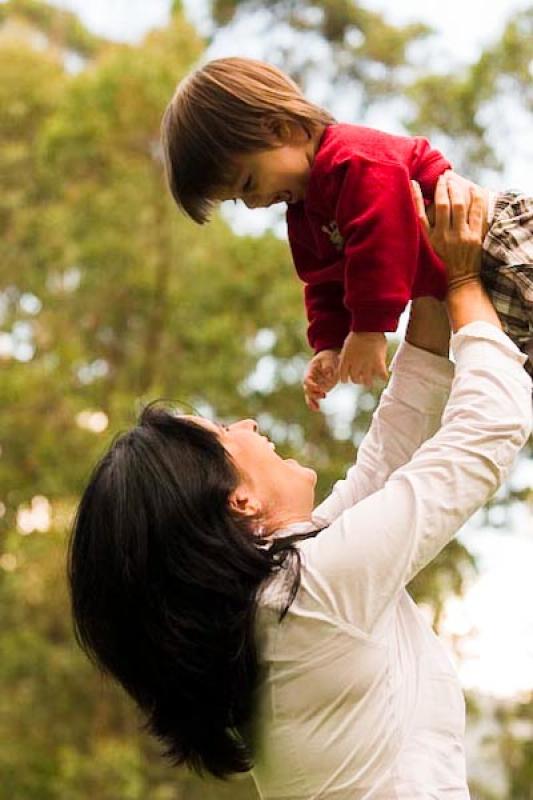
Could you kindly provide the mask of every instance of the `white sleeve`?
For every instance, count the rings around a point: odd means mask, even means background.
[[[527,440],[531,427],[531,381],[522,366],[524,357],[506,335],[494,326],[478,322],[463,327],[453,338],[452,345],[456,359],[455,377],[440,429],[436,435],[421,446],[410,461],[395,472],[381,489],[345,511],[326,531],[300,544],[305,565],[302,580],[316,600],[337,617],[370,634],[381,616],[411,579],[438,554],[472,513],[486,502],[506,477],[518,452]]]
[[[339,480],[328,497],[313,511],[313,521],[319,527],[330,525],[343,511],[383,487],[390,474],[408,461],[421,444],[435,433],[440,425],[442,413],[448,397],[453,376],[453,365],[448,359],[415,347],[404,341],[400,345],[391,365],[392,377],[384,390],[368,431],[358,449],[356,463],[348,471],[344,480]]]

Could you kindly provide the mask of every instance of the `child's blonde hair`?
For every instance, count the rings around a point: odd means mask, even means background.
[[[288,124],[298,124],[310,137],[319,126],[332,123],[334,119],[328,112],[307,100],[297,85],[280,70],[269,64],[252,59],[232,57],[213,60],[191,74],[180,83],[164,114],[162,122],[162,139],[167,177],[172,194],[179,207],[199,224],[205,223],[215,202],[214,194],[222,188],[230,186],[235,176],[235,156],[276,146]]]

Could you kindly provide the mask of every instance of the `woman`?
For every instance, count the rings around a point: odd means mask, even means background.
[[[530,429],[530,380],[522,367],[524,358],[504,333],[477,276],[483,203],[476,193],[469,208],[456,185],[439,182],[432,243],[447,262],[450,288],[447,300],[456,370],[448,359],[449,325],[441,306],[430,298],[414,302],[406,339],[395,356],[393,373],[353,466],[325,502],[313,511],[315,472],[291,460],[282,460],[251,419],[225,427],[198,417],[177,416],[153,405],[144,411],[137,427],[117,439],[94,473],[82,498],[71,542],[70,570],[73,610],[79,641],[101,666],[122,684],[147,715],[149,729],[163,741],[172,760],[222,777],[251,767],[261,796],[281,800],[429,798],[468,799],[463,747],[464,702],[457,678],[443,648],[404,589],[407,583],[442,549],[468,517],[492,495],[507,474]],[[417,211],[428,226],[419,194]]]

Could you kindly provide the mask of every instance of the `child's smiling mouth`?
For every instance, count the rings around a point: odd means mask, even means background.
[[[292,203],[296,202],[296,199],[294,195],[291,191],[285,190],[274,195],[274,196],[268,206],[281,202]]]

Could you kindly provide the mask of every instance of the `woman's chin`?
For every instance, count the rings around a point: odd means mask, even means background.
[[[284,460],[286,464],[293,466],[294,465],[301,473],[306,475],[312,482],[314,486],[317,481],[317,474],[315,470],[310,467],[302,466],[297,460],[292,458],[289,458]]]

